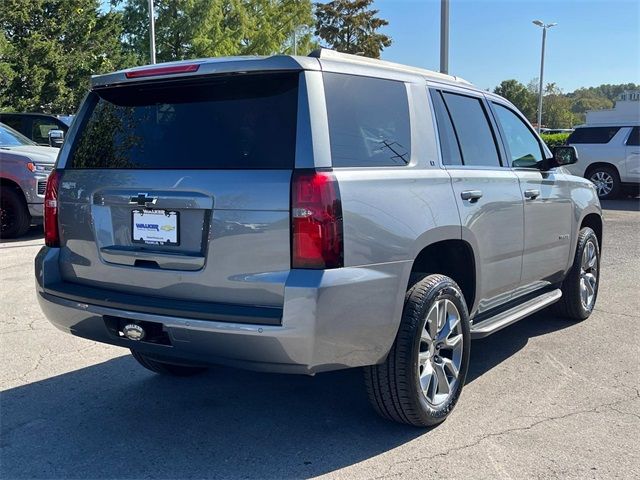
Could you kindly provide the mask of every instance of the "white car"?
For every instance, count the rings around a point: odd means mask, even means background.
[[[614,198],[620,194],[625,187],[637,188],[640,183],[640,121],[632,124],[586,125],[577,127],[566,142],[577,149],[579,162],[566,167],[573,174],[590,179],[596,186],[598,196],[602,199]]]

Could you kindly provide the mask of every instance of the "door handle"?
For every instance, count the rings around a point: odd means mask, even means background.
[[[540,190],[536,189],[528,189],[530,190],[525,190],[524,193],[525,198],[530,199],[535,199],[540,196]]]
[[[461,192],[461,197],[463,200],[467,200],[473,203],[475,202],[482,197],[483,193],[479,190],[469,190]]]

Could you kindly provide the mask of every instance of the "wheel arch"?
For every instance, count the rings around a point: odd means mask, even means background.
[[[11,179],[6,177],[0,177],[0,187],[5,188],[14,188],[22,197],[25,201],[26,204],[26,198],[24,192],[18,183]]]
[[[620,178],[620,172],[615,164],[607,162],[597,161],[599,162],[594,162],[588,165],[586,169],[585,170],[584,177],[588,179],[590,175],[596,168],[600,167],[604,167],[611,168],[615,171],[619,178]]]
[[[598,245],[600,249],[602,248],[603,236],[603,223],[601,215],[597,213],[593,212],[587,214],[582,218],[579,229],[580,230],[583,228],[588,227],[592,229],[595,233],[598,240]],[[575,246],[574,251],[575,253]]]
[[[459,238],[441,240],[425,245],[417,254],[413,262],[407,286],[407,290],[416,278],[414,274],[442,274],[451,278],[460,286],[470,314],[473,310],[476,297],[477,279],[476,260],[472,246],[464,240]]]

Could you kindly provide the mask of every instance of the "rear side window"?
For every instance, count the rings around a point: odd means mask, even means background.
[[[432,91],[431,93],[437,124],[442,156],[443,165],[462,165],[462,159],[454,128],[442,97],[441,92],[437,91]]]
[[[462,153],[463,165],[472,166],[501,166],[494,137],[483,105],[480,99],[452,93],[443,92],[443,96],[452,120]]]
[[[67,166],[79,169],[292,169],[295,158],[298,72],[292,73],[236,75],[197,80],[187,80],[124,86],[95,91],[89,97],[90,106],[86,117],[81,120],[81,127]]]
[[[570,144],[607,144],[616,134],[619,131],[620,127],[585,127],[575,129],[568,138],[567,143]]]
[[[636,146],[640,145],[640,127],[634,127],[631,132],[627,140],[626,145],[629,146]]]
[[[333,167],[366,167],[407,165],[410,160],[410,143],[411,139],[408,101],[406,87],[403,82],[341,74],[323,73]]]

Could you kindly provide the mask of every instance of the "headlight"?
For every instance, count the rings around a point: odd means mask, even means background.
[[[53,165],[47,164],[41,164],[32,162],[28,162],[26,166],[28,170],[34,173],[47,173],[51,171],[53,169]]]

